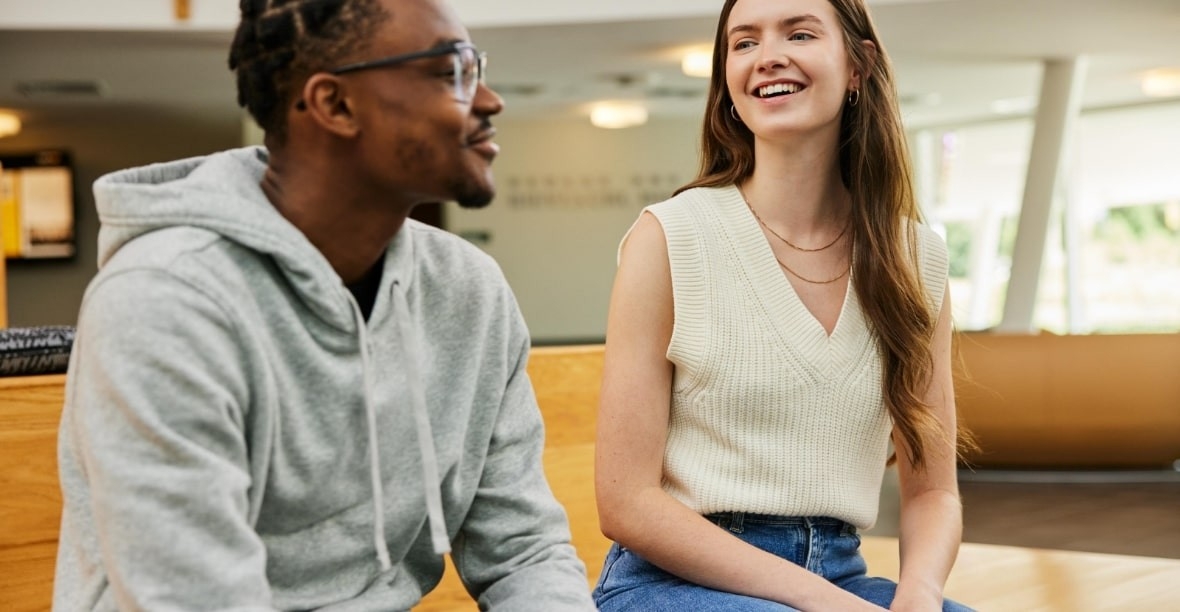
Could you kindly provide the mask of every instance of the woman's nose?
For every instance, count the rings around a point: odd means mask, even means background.
[[[788,51],[780,45],[776,45],[768,43],[762,45],[756,67],[760,71],[764,71],[786,67],[790,65],[790,59]]]

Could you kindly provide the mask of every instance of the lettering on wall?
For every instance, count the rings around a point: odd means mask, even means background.
[[[509,207],[519,209],[564,209],[571,210],[613,208],[638,208],[665,200],[689,180],[685,175],[675,172],[652,172],[617,175],[599,174],[541,174],[509,175],[498,181],[499,191],[497,201],[506,203]]]

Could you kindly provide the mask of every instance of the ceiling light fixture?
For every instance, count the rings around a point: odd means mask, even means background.
[[[1162,68],[1148,71],[1141,76],[1141,89],[1145,95],[1153,97],[1167,97],[1180,96],[1180,68]]]
[[[635,101],[609,101],[595,104],[591,109],[590,120],[594,126],[606,129],[619,129],[643,125],[648,120],[648,111],[642,103]]]
[[[12,113],[4,111],[0,111],[0,138],[17,135],[21,130],[21,122],[18,116]]]
[[[687,51],[683,56],[681,62],[681,69],[684,74],[691,77],[704,78],[710,78],[712,71],[712,48],[699,48]]]

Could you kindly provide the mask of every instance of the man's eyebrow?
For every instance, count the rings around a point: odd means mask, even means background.
[[[822,20],[813,14],[802,14],[785,19],[780,22],[780,26],[784,28],[788,28],[796,26],[802,23],[810,24],[822,30],[824,29]],[[731,37],[737,33],[756,31],[760,28],[751,24],[739,24],[728,31],[727,37]]]

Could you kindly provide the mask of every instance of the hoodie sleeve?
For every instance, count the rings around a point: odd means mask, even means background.
[[[480,609],[495,612],[564,612],[597,610],[590,597],[584,566],[570,543],[570,533],[566,514],[551,492],[542,468],[544,431],[539,409],[525,369],[529,347],[527,331],[518,310],[513,309],[513,349],[507,357],[514,361],[493,433],[483,476],[453,552],[456,568],[467,587],[478,599]]]
[[[96,558],[116,604],[121,609],[156,610],[272,610],[264,547],[248,520],[250,480],[244,406],[248,406],[248,385],[243,375],[241,337],[224,308],[199,289],[163,271],[138,269],[119,272],[96,283],[89,291],[81,312],[60,443],[62,466],[77,466],[73,473],[62,470],[67,513],[88,516],[97,539]]]

